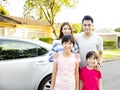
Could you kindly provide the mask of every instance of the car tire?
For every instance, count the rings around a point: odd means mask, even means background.
[[[51,75],[50,75],[46,77],[45,77],[40,84],[38,88],[38,90],[50,90],[51,80]]]

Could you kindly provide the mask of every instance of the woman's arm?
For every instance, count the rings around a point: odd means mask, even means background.
[[[54,88],[56,78],[57,70],[57,62],[54,62],[53,65],[53,70],[52,74],[51,85],[50,90],[53,90]]]
[[[51,49],[49,53],[49,62],[53,62],[54,60],[53,61],[54,54],[58,52],[56,47],[58,46],[60,41],[59,40],[55,40],[52,45]]]

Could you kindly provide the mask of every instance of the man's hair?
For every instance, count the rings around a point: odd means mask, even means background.
[[[89,15],[88,15],[84,16],[84,18],[82,20],[82,25],[84,21],[85,20],[91,20],[92,24],[93,22],[93,18]]]

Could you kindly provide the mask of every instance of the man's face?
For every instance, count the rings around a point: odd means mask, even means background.
[[[91,33],[93,28],[93,22],[92,24],[91,20],[84,20],[82,25],[83,31],[87,34]]]

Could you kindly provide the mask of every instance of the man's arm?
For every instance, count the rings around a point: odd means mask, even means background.
[[[103,51],[99,51],[98,56],[98,62],[101,63],[102,63],[103,59]]]
[[[97,68],[100,69],[103,59],[103,51],[99,51],[98,54],[98,61]]]

